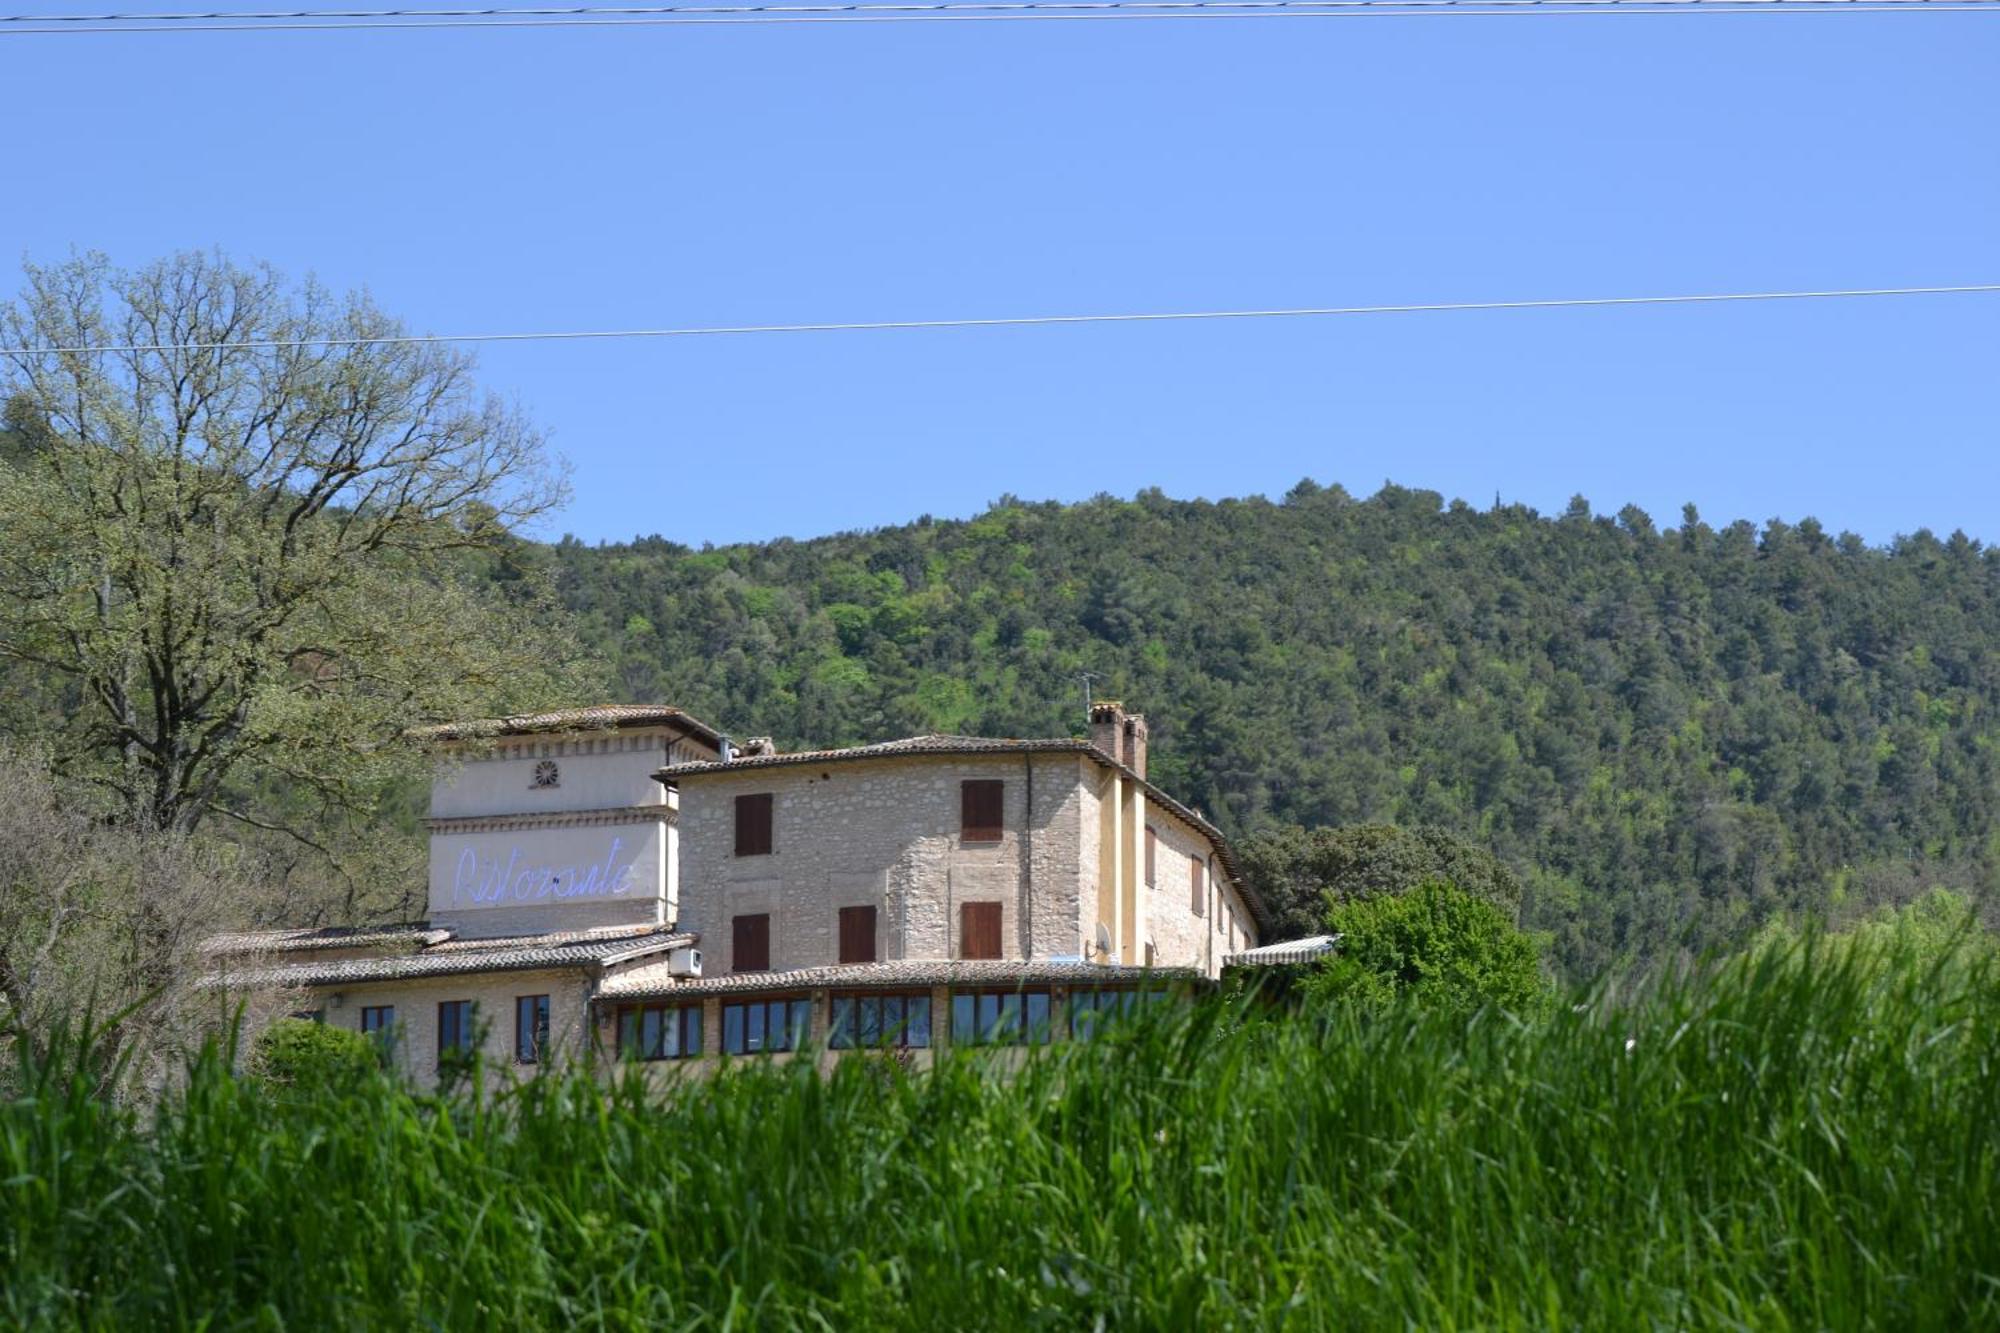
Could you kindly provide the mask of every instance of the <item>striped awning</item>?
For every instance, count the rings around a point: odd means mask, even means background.
[[[1273,966],[1307,963],[1331,954],[1337,947],[1340,937],[1336,935],[1319,935],[1270,944],[1224,956],[1224,965],[1232,967],[1250,967]]]

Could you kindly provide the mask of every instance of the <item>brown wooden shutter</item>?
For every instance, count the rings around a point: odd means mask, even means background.
[[[1002,959],[1002,904],[998,902],[966,902],[961,905],[961,957],[965,959]]]
[[[1191,857],[1191,910],[1196,917],[1205,916],[1206,881],[1204,862],[1198,857]]]
[[[876,962],[876,907],[870,906],[841,907],[838,914],[839,954],[838,961],[843,964]]]
[[[732,971],[739,972],[767,971],[770,967],[770,919],[768,914],[738,915],[732,919]]]
[[[1149,887],[1156,887],[1156,870],[1157,832],[1149,825],[1145,833],[1144,868],[1144,882]]]
[[[772,794],[767,793],[737,796],[735,803],[736,856],[764,855],[771,853],[773,846]]]
[[[1003,829],[1003,801],[1004,783],[999,780],[968,780],[961,783],[962,803],[962,838],[966,841],[1000,841]]]

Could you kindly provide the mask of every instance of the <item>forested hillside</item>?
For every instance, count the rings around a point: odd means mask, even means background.
[[[740,736],[771,733],[783,745],[854,743],[932,729],[987,734],[1064,734],[1082,730],[1083,676],[1150,717],[1154,776],[1240,836],[1282,824],[1436,824],[1491,848],[1523,879],[1525,924],[1554,933],[1557,960],[1575,977],[1627,956],[1658,957],[1733,941],[1779,907],[1846,913],[1938,883],[1988,896],[1999,870],[2000,555],[1962,536],[1914,535],[1884,550],[1804,522],[1708,527],[1691,510],[1665,531],[1636,509],[1596,518],[1581,499],[1553,520],[1516,505],[1483,511],[1392,485],[1367,501],[1304,482],[1282,501],[1177,502],[1155,492],[1070,506],[1002,501],[977,519],[698,551],[659,538],[597,548],[566,540],[550,551],[564,594],[615,671],[623,698],[673,700]]]

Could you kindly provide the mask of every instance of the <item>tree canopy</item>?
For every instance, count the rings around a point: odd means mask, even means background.
[[[42,731],[59,768],[108,790],[136,823],[185,834],[214,812],[314,839],[337,812],[366,809],[408,760],[394,740],[415,723],[574,700],[583,678],[569,635],[551,631],[553,606],[510,560],[522,530],[564,496],[562,478],[537,433],[516,411],[474,387],[470,358],[442,345],[415,341],[363,296],[343,297],[214,255],[184,254],[127,272],[94,255],[27,269],[22,297],[0,311],[0,385],[9,427],[0,455],[0,659],[15,664],[15,728]]]
[[[1519,918],[1522,890],[1518,878],[1490,852],[1437,828],[1402,829],[1388,824],[1309,829],[1287,825],[1261,830],[1243,839],[1239,848],[1244,872],[1277,918],[1273,932],[1280,937],[1294,937],[1320,931],[1330,903],[1404,892],[1431,880],[1445,880],[1498,908],[1509,922]]]
[[[1336,952],[1305,980],[1306,994],[1333,1001],[1380,1006],[1405,996],[1425,1005],[1468,1014],[1487,1005],[1526,1015],[1548,1002],[1552,991],[1542,973],[1535,943],[1494,906],[1444,880],[1434,878],[1400,894],[1383,894],[1339,903],[1327,914],[1327,927],[1341,938]]]

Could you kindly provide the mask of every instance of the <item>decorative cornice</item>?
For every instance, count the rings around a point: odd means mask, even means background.
[[[429,818],[425,822],[430,833],[441,834],[601,826],[653,821],[670,825],[677,824],[678,812],[668,805],[661,804],[574,811],[529,812],[501,815]]]

